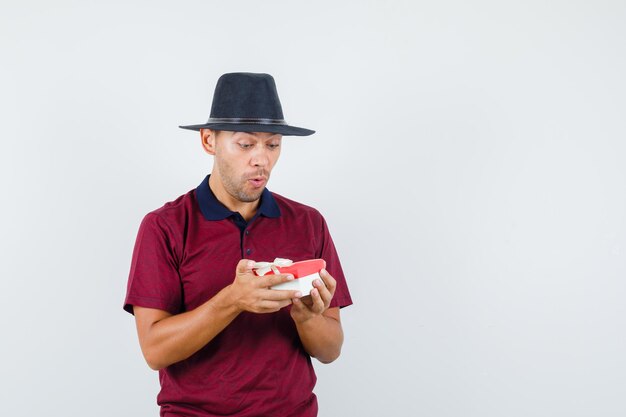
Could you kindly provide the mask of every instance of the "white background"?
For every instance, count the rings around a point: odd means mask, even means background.
[[[0,5],[0,179],[2,187],[0,289],[1,415],[14,416],[157,416],[158,379],[141,357],[132,317],[122,310],[130,259],[138,224],[145,214],[197,186],[213,163],[201,149],[198,134],[176,127],[206,120],[215,83],[220,74],[233,71],[273,73],[288,122],[318,130],[311,138],[287,138],[269,189],[318,208],[327,217],[356,304],[342,311],[346,339],[341,359],[330,365],[317,367],[320,416],[626,416],[626,165],[626,3],[619,1],[398,1],[234,2],[3,1]]]

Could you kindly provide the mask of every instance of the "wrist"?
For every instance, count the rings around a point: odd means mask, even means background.
[[[232,283],[221,290],[216,297],[217,307],[223,310],[237,315],[245,310],[239,305],[238,298],[233,290]]]

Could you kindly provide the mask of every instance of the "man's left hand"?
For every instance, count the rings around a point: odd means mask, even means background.
[[[312,282],[314,287],[311,291],[310,295],[302,298],[296,298],[292,299],[291,316],[296,323],[304,323],[310,319],[323,314],[329,307],[336,288],[336,281],[324,268],[320,272],[321,279],[317,279]]]

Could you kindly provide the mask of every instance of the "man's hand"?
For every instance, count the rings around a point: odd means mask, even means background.
[[[256,276],[252,270],[256,262],[244,259],[238,263],[236,270],[236,275],[233,283],[229,286],[233,304],[238,310],[256,313],[268,313],[275,312],[292,303],[292,299],[298,299],[301,295],[300,291],[284,290],[273,290],[269,287],[295,279],[290,275],[276,275]]]
[[[312,282],[314,287],[311,291],[310,296],[301,298],[295,298],[292,300],[293,304],[290,315],[296,323],[303,323],[317,316],[321,315],[328,309],[336,288],[336,281],[324,268],[320,272],[321,280],[317,279]]]
[[[243,260],[238,263],[234,282],[200,306],[192,310],[174,315],[166,311],[135,306],[134,310],[141,347],[147,362],[152,369],[162,369],[172,364],[188,358],[208,343],[236,318],[243,310],[258,313],[267,313],[276,311],[290,304],[292,298],[302,296],[296,291],[271,290],[269,287],[294,278],[286,275],[273,275],[262,277],[255,276],[252,270],[255,262]]]

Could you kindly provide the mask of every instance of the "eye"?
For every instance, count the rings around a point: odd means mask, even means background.
[[[253,146],[252,144],[244,143],[239,143],[239,146],[243,149],[248,149],[252,147]]]
[[[272,143],[268,144],[268,146],[270,149],[276,149],[280,147],[280,144],[278,143]]]

